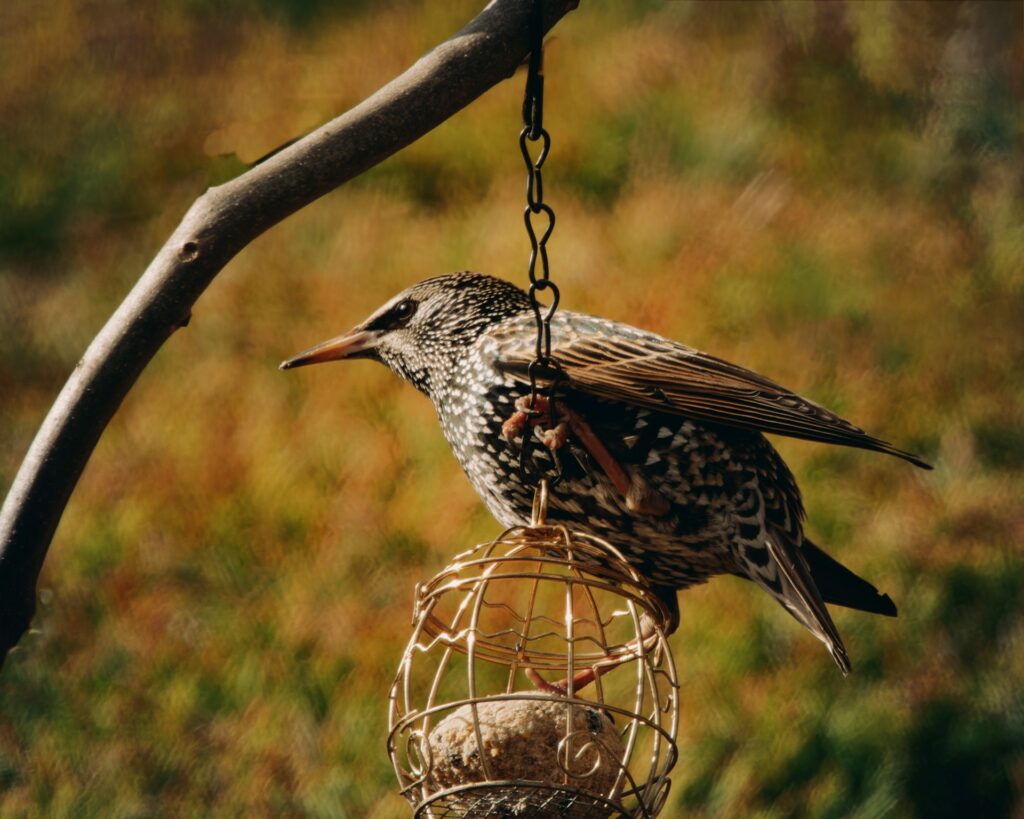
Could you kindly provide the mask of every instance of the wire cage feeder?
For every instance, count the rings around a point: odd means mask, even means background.
[[[388,749],[404,796],[412,803],[417,817],[656,817],[668,796],[670,770],[677,759],[678,683],[665,632],[669,614],[642,577],[606,540],[545,523],[546,485],[535,502],[533,525],[508,529],[497,538],[467,551],[416,591],[412,633],[390,694]]]

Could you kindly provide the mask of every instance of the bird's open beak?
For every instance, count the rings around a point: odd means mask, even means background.
[[[363,355],[374,348],[379,337],[379,333],[357,327],[345,334],[319,344],[282,363],[279,368],[284,370],[317,363],[356,357]]]

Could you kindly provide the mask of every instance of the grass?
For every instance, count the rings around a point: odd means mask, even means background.
[[[892,595],[901,609],[896,621],[837,611],[856,671],[843,681],[817,643],[749,584],[723,578],[682,595],[683,624],[674,641],[682,684],[681,754],[666,815],[777,817],[1017,816],[1024,807],[1024,582],[1022,480],[1024,249],[1020,13],[1013,5],[957,9],[953,4],[648,4],[585,6],[562,21],[547,49],[547,123],[554,143],[544,182],[558,216],[551,261],[566,305],[642,325],[759,370],[936,462],[928,475],[881,456],[777,440],[804,489],[813,538]],[[407,815],[384,752],[386,692],[406,638],[413,587],[457,552],[497,531],[449,456],[428,403],[369,362],[280,374],[276,362],[353,324],[402,287],[434,273],[467,268],[525,280],[518,79],[502,85],[400,155],[272,230],[235,259],[147,370],[104,436],[66,512],[44,570],[37,627],[0,677],[0,816],[229,816],[390,817]],[[4,9],[5,80],[0,105],[0,249],[0,486],[7,486],[45,411],[80,354],[196,195],[270,149],[363,98],[471,16],[477,4],[350,3],[169,4],[152,9],[64,0],[44,17],[23,1]]]

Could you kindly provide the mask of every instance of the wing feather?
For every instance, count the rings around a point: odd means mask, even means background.
[[[883,452],[900,457],[922,468],[931,468],[926,462],[875,437],[823,407],[752,371],[670,340],[626,325],[563,310],[556,315],[552,328],[555,356],[567,375],[570,388],[603,398],[621,401],[720,425]],[[505,324],[489,332],[482,342],[491,346],[497,367],[524,380],[534,353],[534,338],[526,325],[532,325],[532,316],[522,322]]]

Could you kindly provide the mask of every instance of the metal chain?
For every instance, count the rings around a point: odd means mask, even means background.
[[[531,252],[528,271],[530,283],[529,296],[536,322],[537,333],[534,359],[529,366],[530,398],[528,414],[540,414],[536,408],[538,397],[546,397],[552,416],[555,387],[562,376],[562,369],[551,353],[551,322],[560,301],[560,291],[551,279],[547,245],[555,224],[555,214],[551,206],[544,202],[542,168],[550,150],[550,136],[543,126],[544,77],[543,72],[543,0],[533,0],[529,23],[529,34],[531,48],[522,114],[524,126],[519,137],[520,150],[527,169],[526,204],[524,219],[531,246]],[[550,475],[543,474],[529,457],[531,447],[537,444],[531,424],[527,424],[523,434],[520,456],[520,472],[526,480],[546,481],[552,486],[562,479],[562,463],[556,452],[550,451],[554,466]],[[549,291],[551,301],[547,308],[537,299],[540,291]],[[543,214],[546,221],[539,231],[533,220]],[[536,159],[531,155],[530,142],[540,144]]]

